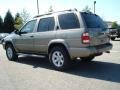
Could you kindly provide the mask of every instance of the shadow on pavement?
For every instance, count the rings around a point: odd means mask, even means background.
[[[120,83],[120,64],[105,62],[98,61],[94,61],[87,63],[84,62],[84,63],[80,61],[77,61],[75,62],[73,67],[67,71],[66,71],[63,73],[71,74],[75,75],[89,78],[93,78],[107,81],[115,82]],[[50,64],[48,60],[44,58],[36,57],[21,57],[20,56],[19,61],[16,62],[21,63],[31,65],[34,67],[32,68],[37,68],[41,67],[39,68],[53,69]]]
[[[116,41],[120,41],[120,40],[113,40]]]
[[[73,69],[67,72],[68,73],[75,75],[81,76],[89,78],[94,78],[98,79],[103,80],[114,82],[120,83],[120,71],[119,73],[120,68],[120,64],[105,62],[98,61],[94,61],[87,63],[83,63],[79,61],[78,62],[77,64],[76,62],[76,67]]]
[[[19,57],[19,60],[15,62],[26,64],[34,66],[32,67],[35,68],[39,68],[40,67],[48,69],[52,69],[51,65],[50,64],[48,59],[44,57],[40,57],[30,56],[22,56],[24,57]]]
[[[118,39],[112,40],[113,41],[120,41],[120,38],[116,38]]]

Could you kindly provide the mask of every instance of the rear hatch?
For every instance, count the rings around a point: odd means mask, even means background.
[[[86,24],[86,28],[85,32],[88,32],[90,37],[90,45],[93,46],[103,44],[108,43],[110,39],[109,39],[108,35],[109,31],[107,28],[107,26],[100,17],[95,14],[88,13],[82,12],[84,13],[81,13],[85,23]]]

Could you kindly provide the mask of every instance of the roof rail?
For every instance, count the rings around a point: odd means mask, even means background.
[[[39,15],[32,17],[35,18],[40,17],[46,15],[50,15],[54,13],[62,12],[67,11],[77,11],[76,7],[75,9],[64,10],[62,11],[51,12],[44,14]]]

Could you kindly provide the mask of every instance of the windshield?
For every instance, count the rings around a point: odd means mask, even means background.
[[[103,20],[98,16],[94,14],[85,13],[81,13],[86,23],[88,29],[89,28],[103,28],[101,29],[107,28],[107,26]]]

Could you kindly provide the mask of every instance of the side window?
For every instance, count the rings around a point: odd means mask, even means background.
[[[69,13],[65,14],[62,14],[58,16],[59,21],[61,29],[69,29],[80,28],[80,26],[77,16],[73,13]]]
[[[33,32],[34,28],[35,28],[36,20],[31,20],[33,21],[30,21],[27,23],[25,25],[21,30],[21,32],[29,33]]]
[[[40,19],[38,27],[38,31],[37,29],[38,32],[50,31],[54,30],[55,22],[54,17],[50,17],[46,18]]]

